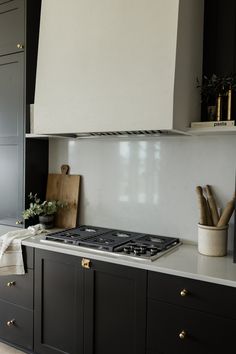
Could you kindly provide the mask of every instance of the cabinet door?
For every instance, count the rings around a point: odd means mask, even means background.
[[[148,300],[147,331],[147,354],[171,354],[175,353],[188,354],[221,354],[227,352],[227,348],[235,347],[235,329],[236,321],[222,317],[212,315],[202,312],[189,309],[179,306],[153,300]],[[180,337],[182,331],[182,340]]]
[[[0,0],[0,55],[4,55],[21,51],[24,49],[24,45],[25,39],[24,35],[25,31],[25,21],[24,12],[25,0],[14,0],[8,1],[4,0]]]
[[[83,330],[82,326],[83,318],[83,272],[81,266],[78,268],[79,258],[62,254],[40,250],[37,249],[35,256],[35,347],[35,351],[39,354],[55,354],[59,353],[78,354],[82,353]]]
[[[19,53],[6,56],[0,57],[0,161],[1,165],[0,184],[0,194],[1,198],[0,211],[0,223],[15,226],[17,221],[21,216],[23,208],[23,153],[24,113],[24,53]]]
[[[146,309],[146,271],[118,265],[111,264],[106,262],[92,261],[91,265],[91,269],[84,269],[85,288],[84,309],[85,313],[84,318],[84,336],[85,340],[84,347],[84,354],[145,354],[145,348]]]

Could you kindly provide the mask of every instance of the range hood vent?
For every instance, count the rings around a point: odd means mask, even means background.
[[[137,130],[135,131],[122,131],[102,132],[98,132],[80,133],[76,134],[77,139],[78,138],[88,138],[109,137],[135,137],[133,136],[140,137],[147,137],[145,136],[154,137],[179,135],[188,135],[188,134],[182,131],[172,130]]]
[[[43,0],[42,4],[34,108],[34,133],[39,134],[74,134],[79,137],[130,137],[159,136],[163,134],[174,135],[186,132],[192,121],[198,121],[200,116],[200,95],[196,85],[196,78],[202,76],[203,21],[204,15],[204,0],[142,0],[136,1],[114,0],[110,1],[104,0],[70,0],[69,6],[65,6],[65,0]]]

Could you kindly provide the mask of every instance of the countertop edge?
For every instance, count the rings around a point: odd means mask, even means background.
[[[127,259],[110,254],[112,255],[99,254],[101,251],[82,250],[73,246],[66,247],[58,245],[51,245],[40,241],[45,238],[42,236],[33,236],[22,241],[22,245],[45,250],[55,252],[102,261],[131,267],[151,271],[203,281],[231,287],[236,287],[236,264],[233,263],[233,259],[231,255],[223,257],[209,257],[200,255],[197,250],[197,247],[193,245],[185,244],[165,255],[153,262],[143,260]]]

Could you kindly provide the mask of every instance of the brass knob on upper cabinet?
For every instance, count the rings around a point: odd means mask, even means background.
[[[17,49],[24,49],[24,45],[20,43],[17,44]]]
[[[185,330],[182,330],[179,334],[179,338],[182,339],[182,340],[186,338],[187,334]]]
[[[10,327],[14,325],[15,323],[15,319],[11,319],[13,320],[6,321],[8,322],[6,323],[8,327]]]
[[[89,259],[83,258],[81,262],[82,267],[86,269],[90,269],[91,267],[91,261]]]
[[[11,281],[7,283],[7,287],[11,287],[15,285],[15,281]]]
[[[183,297],[188,295],[189,293],[187,289],[182,289],[180,293],[181,296]]]

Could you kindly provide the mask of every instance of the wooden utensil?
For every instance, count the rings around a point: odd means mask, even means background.
[[[235,206],[235,195],[226,205],[225,209],[224,209],[222,214],[218,222],[217,226],[226,226],[228,223],[234,210]]]
[[[203,191],[201,186],[197,186],[196,189],[197,196],[200,213],[200,218],[199,223],[202,225],[208,225],[209,219],[208,221],[207,212],[207,205],[206,200],[203,194]]]
[[[212,218],[213,224],[215,226],[217,226],[219,220],[219,216],[215,199],[213,195],[212,190],[210,186],[211,185],[206,185],[207,199],[208,203]]]
[[[69,175],[69,165],[61,165],[61,174],[49,174],[48,176],[46,198],[48,200],[59,200],[62,202],[67,204],[67,207],[59,210],[56,216],[55,226],[59,228],[72,228],[77,226],[78,209],[79,195],[80,179],[80,175]]]

